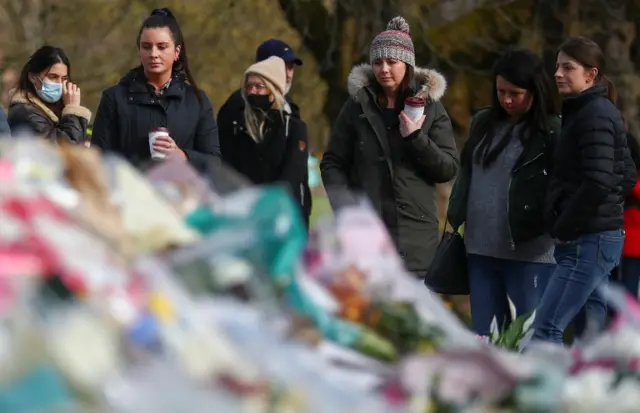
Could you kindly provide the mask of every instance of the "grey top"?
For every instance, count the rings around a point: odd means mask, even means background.
[[[8,122],[6,112],[2,109],[0,107],[0,137],[6,136],[10,136],[11,134],[10,128]]]
[[[508,204],[511,173],[523,149],[521,141],[517,137],[520,131],[521,125],[516,125],[512,132],[514,136],[492,164],[487,167],[473,163],[468,199],[467,219],[464,228],[464,239],[468,253],[504,259],[527,262],[544,263],[555,263],[554,254],[554,241],[547,233],[527,242],[518,244],[513,250],[508,219]],[[509,129],[506,123],[498,128],[498,132],[493,142],[493,147],[504,138]]]

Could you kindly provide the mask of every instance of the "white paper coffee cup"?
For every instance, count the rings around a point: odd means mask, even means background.
[[[150,131],[148,136],[149,140],[149,144],[151,156],[152,159],[166,159],[166,154],[155,150],[154,149],[153,145],[158,137],[163,136],[169,136],[169,131],[165,128],[155,128]]]
[[[403,110],[410,119],[415,122],[419,120],[423,116],[424,112],[425,105],[425,101],[422,99],[414,97],[410,97],[405,100],[405,105]]]

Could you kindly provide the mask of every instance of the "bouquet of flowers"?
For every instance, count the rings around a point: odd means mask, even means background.
[[[364,203],[338,210],[334,223],[322,226],[318,232],[311,234],[310,241],[305,252],[304,269],[299,276],[323,291],[324,299],[314,299],[318,303],[331,303],[324,308],[336,321],[350,324],[353,333],[348,336],[338,336],[317,317],[316,325],[324,337],[357,351],[369,357],[386,363],[395,362],[405,355],[417,352],[433,352],[445,344],[454,343],[475,346],[472,336],[466,329],[446,308],[437,296],[433,295],[413,277],[407,273],[382,223],[370,207]]]

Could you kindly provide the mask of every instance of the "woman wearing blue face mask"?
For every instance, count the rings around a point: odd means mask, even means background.
[[[34,53],[25,65],[21,73],[17,88],[10,92],[10,102],[8,116],[8,122],[11,129],[12,135],[36,135],[55,142],[63,140],[75,143],[82,143],[85,137],[86,129],[91,117],[91,112],[80,104],[81,100],[80,87],[68,81],[70,74],[70,65],[67,57],[62,49],[50,46],[43,46]]]

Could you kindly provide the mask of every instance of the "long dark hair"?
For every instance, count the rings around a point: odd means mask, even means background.
[[[68,78],[71,79],[71,68],[69,60],[62,48],[45,45],[40,48],[31,56],[22,69],[17,86],[18,91],[26,92],[27,97],[30,101],[32,96],[36,96],[37,92],[33,83],[29,78],[29,74],[39,74],[48,69],[55,64],[61,63],[67,66],[68,74]]]
[[[494,85],[490,107],[487,114],[482,118],[470,137],[461,154],[463,163],[476,162],[486,167],[492,164],[508,144],[513,134],[509,133],[494,147],[493,143],[499,124],[508,120],[510,116],[502,107],[497,95],[497,78],[500,77],[520,88],[527,90],[532,95],[532,102],[531,107],[521,120],[524,133],[520,135],[524,142],[540,130],[547,131],[551,128],[550,121],[551,117],[559,114],[559,98],[557,90],[550,77],[545,71],[542,60],[530,50],[516,48],[509,50],[502,54],[495,64],[493,72],[494,80]]]
[[[197,85],[190,70],[188,58],[187,49],[181,29],[179,24],[173,13],[167,8],[161,9],[154,9],[150,15],[146,18],[142,24],[137,37],[137,46],[140,47],[140,41],[143,30],[151,28],[165,28],[169,29],[173,41],[176,46],[180,46],[181,50],[177,60],[173,63],[173,74],[184,74],[189,83],[195,90],[198,100],[201,100],[200,91]]]
[[[412,87],[414,80],[415,69],[410,65],[405,63],[406,65],[406,71],[397,93],[397,97],[395,103],[395,109],[397,110],[403,108],[404,102],[404,98],[408,96],[412,91]],[[376,101],[381,109],[386,109],[388,101],[385,93],[381,85],[380,85],[377,80],[373,82],[372,88],[375,92],[376,96]]]
[[[615,106],[617,103],[617,93],[614,83],[605,75],[606,69],[606,59],[602,50],[596,42],[586,37],[578,36],[567,39],[560,47],[558,51],[563,53],[575,60],[585,68],[590,69],[597,68],[598,72],[596,79],[596,83],[605,85],[607,88],[607,97]]]

